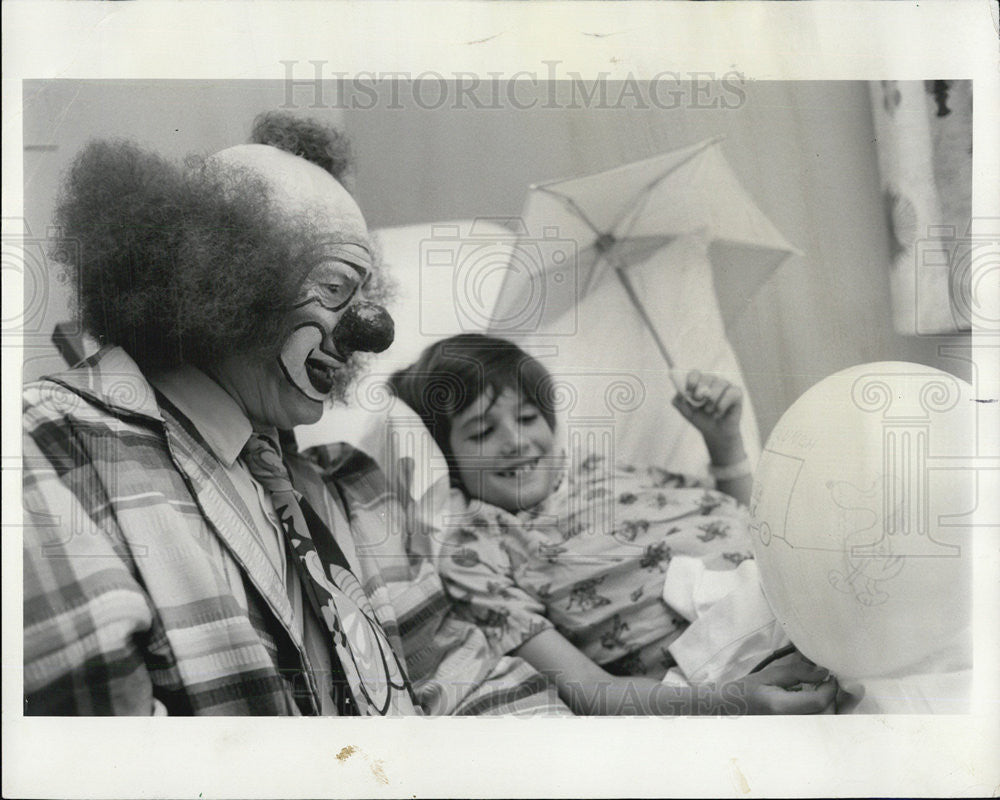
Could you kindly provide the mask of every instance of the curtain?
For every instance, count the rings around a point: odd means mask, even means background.
[[[972,81],[966,80],[929,80],[925,81],[872,81],[870,87],[877,140],[876,144],[891,252],[890,281],[894,329],[903,334],[933,334],[971,329],[969,312],[971,251]]]

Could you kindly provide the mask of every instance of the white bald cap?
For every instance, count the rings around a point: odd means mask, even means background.
[[[312,162],[270,145],[246,144],[224,149],[211,156],[209,162],[237,165],[248,168],[265,180],[274,193],[274,198],[285,212],[314,215],[318,213],[329,231],[340,239],[368,248],[367,227],[360,208],[344,187],[328,172]]]

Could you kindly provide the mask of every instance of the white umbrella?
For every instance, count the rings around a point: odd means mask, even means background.
[[[727,325],[776,267],[789,255],[798,252],[763,214],[732,172],[719,149],[720,136],[687,147],[594,174],[532,185],[524,210],[522,236],[505,273],[489,329],[492,334],[514,336],[549,329],[606,279],[618,280],[669,367],[675,367],[654,320],[629,278],[629,269],[648,260],[685,234],[700,233],[709,238],[709,256],[717,275],[716,294]],[[724,280],[731,270],[740,270],[739,281]]]

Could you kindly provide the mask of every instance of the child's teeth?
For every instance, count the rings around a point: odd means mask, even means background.
[[[495,474],[502,477],[511,477],[515,476],[519,473],[527,471],[533,471],[537,466],[539,459],[535,459],[520,465],[511,470],[499,471]]]

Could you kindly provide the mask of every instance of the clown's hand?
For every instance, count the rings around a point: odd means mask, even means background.
[[[740,423],[743,405],[743,392],[739,387],[723,378],[693,370],[686,373],[679,370],[672,370],[671,378],[679,392],[673,399],[673,405],[691,424],[701,432],[716,464],[723,464],[742,457],[742,441],[740,431]]]

